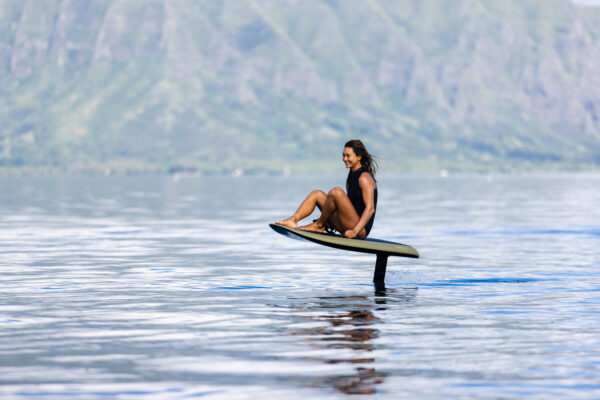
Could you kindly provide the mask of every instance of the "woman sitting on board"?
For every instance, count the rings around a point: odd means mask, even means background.
[[[373,225],[377,203],[377,185],[374,177],[377,165],[372,156],[360,140],[350,140],[345,145],[343,152],[343,161],[349,170],[346,185],[347,195],[341,187],[332,188],[327,194],[319,189],[310,193],[291,217],[275,223],[297,229],[299,221],[308,216],[318,207],[322,211],[319,219],[310,224],[300,227],[303,230],[318,232],[323,232],[327,229],[334,229],[348,238],[356,238],[363,239],[367,237]]]

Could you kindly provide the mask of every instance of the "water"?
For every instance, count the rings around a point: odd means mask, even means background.
[[[291,213],[307,192],[342,184],[344,177],[212,177],[172,179],[167,177],[47,178],[2,177],[0,181],[0,393],[2,399],[42,398],[47,399],[143,399],[342,398],[353,394],[376,398],[599,398],[600,386],[600,175],[547,175],[379,177],[379,210],[371,236],[411,244],[421,252],[422,259],[389,258],[385,289],[371,285],[375,256],[341,251],[286,238],[271,231],[266,224]]]

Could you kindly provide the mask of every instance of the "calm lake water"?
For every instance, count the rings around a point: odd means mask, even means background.
[[[174,179],[170,177],[126,177],[0,178],[0,398],[5,399],[148,399],[343,398],[354,394],[353,398],[600,398],[600,175],[573,174],[541,175],[380,176],[377,217],[371,236],[411,244],[421,252],[421,259],[390,258],[385,288],[375,288],[371,282],[376,257],[332,249],[279,236],[267,224],[290,214],[309,191],[343,185],[345,172],[336,177],[206,177]]]

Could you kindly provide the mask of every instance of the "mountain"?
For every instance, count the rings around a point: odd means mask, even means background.
[[[2,0],[0,6],[0,165],[3,169],[130,171],[189,171],[220,172],[243,168],[247,171],[322,171],[340,167],[343,142],[360,137],[388,170],[494,170],[599,168],[600,158],[600,9],[562,0],[451,0],[44,0]]]

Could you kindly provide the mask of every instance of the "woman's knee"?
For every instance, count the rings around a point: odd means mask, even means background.
[[[329,191],[328,195],[334,196],[345,195],[345,191],[340,187],[334,187]]]
[[[326,193],[324,191],[320,190],[314,190],[308,195],[314,197],[315,197],[319,199],[323,199],[326,197]]]
[[[316,206],[320,209],[322,209],[323,205],[326,200],[327,195],[321,190],[314,190],[308,195],[307,200],[309,199],[315,202]]]

